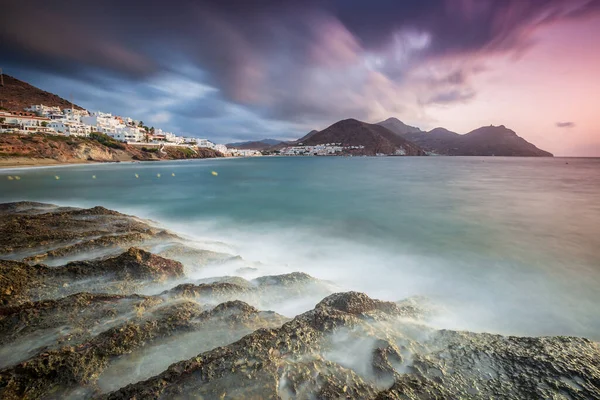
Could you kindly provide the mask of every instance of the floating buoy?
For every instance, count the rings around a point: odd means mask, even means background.
[[[159,172],[157,175],[157,178],[160,178],[161,176],[161,175]]]
[[[139,175],[137,174],[135,174],[135,178],[139,178]]]
[[[216,171],[212,171],[211,174],[214,176],[218,176],[218,173]]]
[[[175,175],[175,173],[170,174],[174,177]]]
[[[13,180],[14,179],[13,176],[7,176],[8,181],[9,180]]]
[[[60,178],[57,174],[55,177],[56,180],[59,180]]]
[[[15,176],[14,178],[15,180],[19,180],[22,178],[19,176]]]
[[[96,175],[92,175],[92,179],[96,179]]]

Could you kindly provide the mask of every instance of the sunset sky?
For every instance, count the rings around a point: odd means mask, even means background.
[[[129,116],[182,135],[206,137],[218,142],[267,138],[294,139],[313,129],[322,129],[342,118],[355,118],[374,123],[392,116],[426,130],[441,126],[462,134],[484,125],[505,125],[541,148],[557,155],[600,156],[600,0],[332,0],[196,1],[192,0],[142,1],[10,0],[3,2],[0,30],[0,65],[6,73],[74,101],[85,108]]]

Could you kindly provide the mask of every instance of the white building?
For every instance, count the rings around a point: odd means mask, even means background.
[[[41,116],[44,115],[44,116],[50,114],[58,114],[62,113],[60,107],[56,106],[48,106],[41,104],[37,105],[33,105],[24,109],[27,111],[35,113]]]
[[[245,149],[232,149],[231,151],[233,155],[239,156],[242,157],[251,157],[262,156],[261,152],[257,150]]]
[[[4,118],[4,123],[7,124],[14,125],[18,129],[24,131],[30,131],[34,132],[41,131],[47,131],[47,126],[51,121],[50,119],[45,117],[41,117],[31,113],[23,112],[15,112],[11,113],[5,112],[0,113],[0,118]]]
[[[226,154],[228,153],[228,149],[225,145],[221,144],[216,144],[214,147],[214,149],[224,154]]]
[[[49,122],[48,127],[59,133],[71,136],[80,136],[82,137],[87,136],[91,133],[92,127],[88,125],[83,124],[79,122],[66,120],[56,120]]]
[[[69,108],[67,108],[63,110],[63,112],[64,114],[81,116],[88,116],[89,114],[88,110]]]
[[[208,148],[213,149],[215,149],[215,144],[210,141],[211,140],[206,139],[194,138],[196,141],[198,147]]]
[[[120,117],[116,117],[109,113],[104,113],[97,111],[99,112],[94,112],[89,115],[81,116],[81,122],[86,125],[90,126],[92,131],[103,133],[122,141],[127,141],[124,137],[134,135],[133,131],[125,130],[125,128],[132,128],[139,129],[136,127],[129,127],[123,123],[123,121]]]

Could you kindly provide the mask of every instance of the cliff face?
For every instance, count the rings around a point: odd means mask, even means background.
[[[0,134],[0,159],[31,159],[54,160],[59,163],[72,163],[88,161],[105,162],[140,160],[146,161],[157,160],[222,157],[221,153],[211,149],[193,149],[182,147],[165,147],[164,151],[149,147],[125,145],[115,141],[109,141],[104,143],[88,138],[70,137],[42,134],[25,135],[13,134]]]

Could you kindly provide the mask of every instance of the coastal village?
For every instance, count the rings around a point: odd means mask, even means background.
[[[40,133],[65,136],[86,137],[93,133],[99,133],[104,134],[118,141],[129,145],[162,148],[166,146],[171,146],[195,148],[206,148],[215,150],[226,156],[239,157],[245,157],[262,156],[259,150],[227,148],[224,144],[216,144],[207,139],[192,137],[179,136],[161,129],[145,126],[144,122],[99,111],[93,112],[73,107],[61,109],[57,106],[49,106],[42,104],[28,106],[22,111],[12,111],[0,110],[0,133],[19,133],[23,134]]]
[[[217,144],[203,138],[178,136],[171,132],[164,131],[160,128],[148,127],[144,122],[99,111],[93,112],[72,107],[62,109],[57,106],[49,106],[42,104],[28,106],[22,111],[10,111],[0,110],[0,133],[42,133],[66,136],[87,137],[94,133],[102,133],[120,142],[132,145],[161,148],[167,146],[208,148],[218,151],[226,156],[237,157],[251,157],[264,155],[260,150],[229,148],[223,144]],[[322,156],[335,155],[347,150],[362,150],[365,146],[342,146],[342,143],[329,143],[310,146],[299,143],[297,145],[283,147],[273,153],[286,156],[307,156],[311,155]]]

